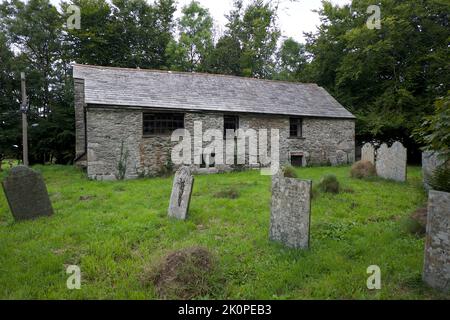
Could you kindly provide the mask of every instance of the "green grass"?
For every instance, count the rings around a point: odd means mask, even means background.
[[[421,186],[420,168],[410,166],[407,183],[397,183],[379,179],[361,180],[349,178],[349,167],[322,167],[297,169],[299,178],[312,179],[315,185],[324,174],[335,174],[344,190],[354,190],[336,195],[317,193],[312,202],[311,249],[306,251],[289,249],[268,240],[270,209],[270,177],[260,175],[258,171],[252,171],[196,177],[188,221],[178,221],[167,218],[168,201],[170,196],[172,178],[109,182],[89,181],[82,172],[72,166],[34,166],[44,175],[55,211],[55,216],[24,222],[14,222],[3,193],[0,197],[0,298],[5,299],[156,299],[156,294],[153,285],[144,285],[140,280],[145,269],[173,250],[194,246],[206,246],[217,258],[218,269],[224,281],[214,295],[200,298],[250,299],[446,299],[450,297],[428,288],[421,281],[424,245],[424,239],[406,231],[401,222],[427,200]],[[65,267],[75,263],[82,268],[82,290],[67,290]],[[367,267],[374,264],[381,267],[382,289],[373,291],[366,288]],[[238,190],[239,197],[232,199],[213,195],[230,189]],[[0,179],[7,175],[1,172]]]

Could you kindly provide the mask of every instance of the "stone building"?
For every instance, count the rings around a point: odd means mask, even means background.
[[[355,117],[322,88],[314,84],[310,84],[275,81],[220,75],[92,66],[75,64],[73,68],[75,100],[76,138],[76,164],[87,167],[88,177],[95,179],[113,179],[117,178],[118,164],[122,162],[126,179],[147,175],[156,175],[164,170],[172,169],[170,155],[175,142],[171,142],[171,133],[178,127],[193,131],[194,121],[203,121],[203,131],[212,128],[221,130],[230,129],[279,129],[280,143],[280,163],[301,166],[309,164],[327,164],[352,163],[355,157]],[[194,171],[212,172],[233,169],[233,166],[210,167],[208,162],[193,166]]]

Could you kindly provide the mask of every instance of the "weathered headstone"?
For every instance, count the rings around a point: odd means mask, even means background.
[[[174,179],[173,184],[169,207],[168,213],[169,217],[173,217],[178,219],[185,220],[188,212],[193,186],[194,178],[189,167],[184,166],[176,171]]]
[[[285,178],[281,172],[272,176],[272,189],[271,216],[269,237],[271,240],[278,241],[291,248],[309,248],[309,243],[310,214],[311,202],[311,181],[300,180],[293,178]]]
[[[330,163],[332,166],[336,166],[348,164],[348,156],[346,152],[342,150],[337,150],[334,155],[330,156],[329,161],[330,159]]]
[[[422,153],[422,173],[424,186],[426,190],[429,190],[430,188],[429,184],[429,180],[432,176],[435,169],[440,166],[444,164],[444,160],[439,157],[439,153],[435,152],[429,152],[427,151]]]
[[[370,161],[374,166],[375,164],[375,150],[372,144],[371,143],[367,143],[365,144],[364,144],[361,150],[361,160],[364,161]]]
[[[432,287],[446,292],[450,292],[450,193],[430,190],[428,197],[428,208],[426,232],[425,254],[424,265],[423,280]]]
[[[384,142],[377,151],[376,166],[377,175],[383,178],[402,182],[406,181],[407,159],[407,149],[399,142],[397,141],[389,148]]]
[[[3,188],[11,211],[16,221],[36,218],[42,216],[49,216],[53,214],[52,206],[49,197],[46,186],[41,174],[25,166],[16,166],[10,170],[8,177],[2,182]]]

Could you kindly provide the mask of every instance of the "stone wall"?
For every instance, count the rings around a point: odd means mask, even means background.
[[[177,142],[170,142],[170,135],[148,136],[143,136],[142,119],[142,110],[129,108],[124,109],[88,106],[86,114],[88,176],[93,179],[115,179],[117,174],[117,166],[120,158],[122,141],[124,145],[124,153],[128,153],[126,178],[135,178],[142,175],[157,175],[166,168],[171,156],[171,149]],[[241,114],[239,118],[239,128],[244,129],[276,128],[280,130],[280,164],[288,164],[292,153],[303,155],[305,164],[323,164],[330,163],[330,158],[341,152],[345,153],[350,163],[354,161],[354,121],[343,119],[329,119],[303,118],[303,138],[289,138],[289,117]],[[209,128],[219,129],[223,133],[223,113],[185,112],[185,128],[190,131],[192,138],[194,134],[194,121],[202,121],[204,133]],[[193,166],[194,172],[215,172],[233,169],[229,166],[218,166],[214,168],[201,168],[197,165]],[[77,152],[85,136],[77,135]]]
[[[75,124],[76,146],[76,157],[82,156],[86,151],[85,128],[85,105],[84,100],[85,102],[84,91],[84,80],[80,79],[74,79],[74,94],[75,116]]]

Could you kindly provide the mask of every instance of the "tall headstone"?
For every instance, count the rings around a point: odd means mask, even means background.
[[[361,160],[364,161],[370,161],[374,166],[375,164],[375,150],[372,144],[371,143],[367,143],[365,144],[364,144],[361,150]]]
[[[422,173],[424,186],[426,190],[429,190],[430,188],[429,184],[429,180],[432,176],[435,169],[440,166],[444,164],[444,160],[439,157],[439,153],[437,152],[431,152],[427,151],[422,153]]]
[[[49,216],[53,214],[52,206],[49,197],[46,186],[41,174],[25,166],[16,166],[10,170],[8,177],[2,182],[3,189],[7,199],[11,211],[16,221],[17,220],[24,220],[36,218],[42,216]]]
[[[432,287],[446,292],[450,292],[450,193],[430,190],[428,197],[428,208],[426,232],[425,256],[424,263],[423,280]]]
[[[383,178],[402,182],[406,181],[407,161],[407,149],[399,142],[397,141],[389,148],[384,142],[377,151],[376,166],[377,175]]]
[[[269,236],[270,240],[281,242],[285,245],[292,248],[300,248],[305,249],[309,247],[310,211],[311,213],[311,190],[312,182],[293,178],[285,178],[281,172],[276,175],[272,176],[272,190],[271,213],[270,227]]]
[[[169,207],[168,213],[169,217],[185,220],[186,219],[189,207],[194,180],[194,176],[193,176],[189,167],[184,166],[176,171],[174,179],[173,184]]]

